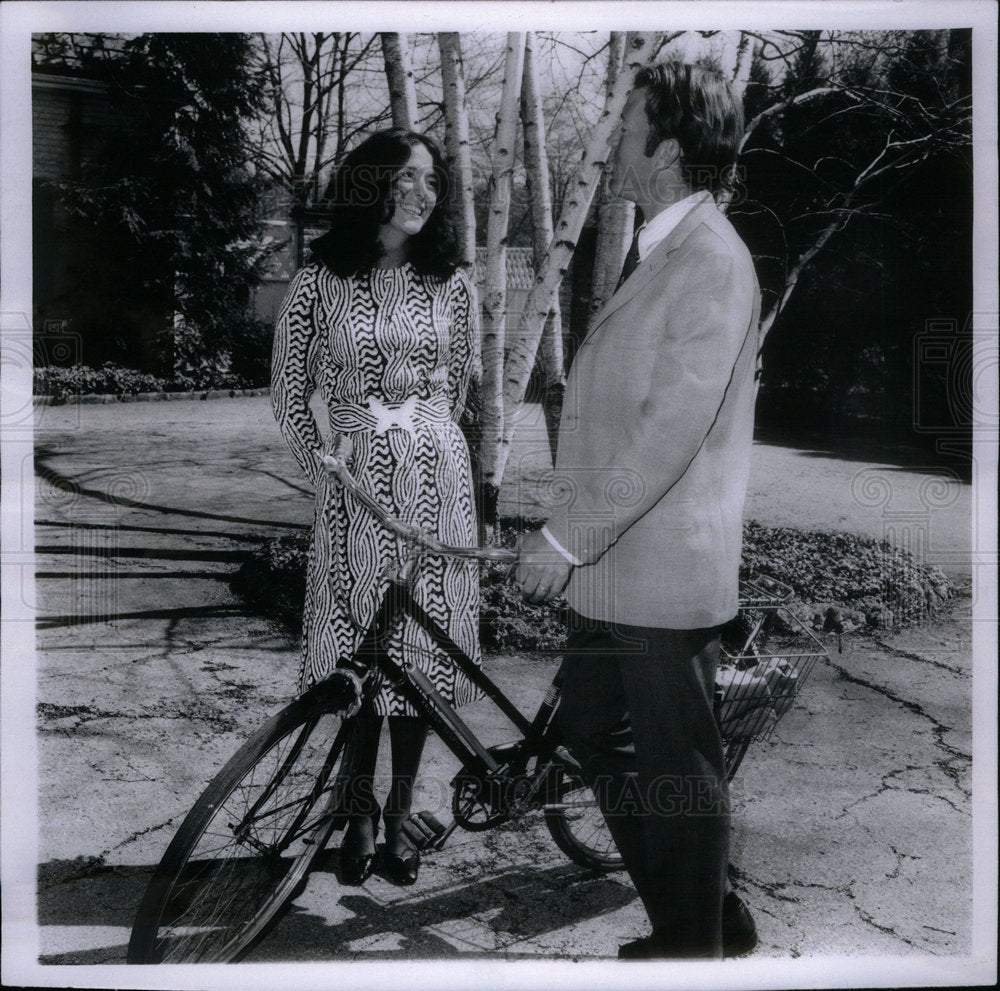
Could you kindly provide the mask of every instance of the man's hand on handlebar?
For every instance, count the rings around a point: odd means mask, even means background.
[[[516,548],[519,556],[515,577],[525,599],[533,603],[541,603],[551,600],[565,588],[573,568],[551,544],[539,530],[521,535]]]

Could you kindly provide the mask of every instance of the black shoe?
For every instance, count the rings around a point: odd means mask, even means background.
[[[734,892],[728,892],[724,898],[722,916],[722,954],[724,958],[739,956],[750,952],[757,945],[758,937],[753,919],[745,905]],[[671,943],[668,934],[655,934],[623,944],[619,949],[618,958],[628,960],[669,959],[688,959],[711,958],[712,954],[698,948],[676,946]]]
[[[376,859],[376,852],[354,855],[345,854],[342,845],[340,855],[341,883],[350,886],[360,886],[371,876],[374,870]],[[377,810],[371,815],[373,831],[373,843],[377,833],[381,810]]]
[[[617,959],[628,960],[685,959],[711,959],[716,958],[714,954],[699,948],[686,948],[671,944],[666,938],[655,934],[650,936],[640,938],[620,946]]]
[[[357,856],[345,855],[341,853],[340,861],[341,875],[341,883],[350,886],[360,886],[372,875],[376,858],[374,853]]]
[[[723,957],[727,958],[747,954],[757,946],[758,938],[755,923],[748,909],[735,892],[731,891],[726,894],[723,901],[722,924]]]
[[[383,850],[382,866],[384,875],[394,883],[401,886],[413,885],[417,881],[420,863],[420,852],[414,849],[401,856],[391,853],[387,850]]]

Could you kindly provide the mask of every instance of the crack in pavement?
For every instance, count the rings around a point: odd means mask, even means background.
[[[158,504],[130,497],[125,494],[82,485],[79,480],[90,481],[100,481],[108,469],[101,467],[78,473],[75,478],[62,473],[51,465],[51,460],[59,456],[58,452],[36,445],[35,454],[35,474],[38,479],[60,492],[67,493],[75,501],[81,497],[85,497],[99,504],[105,504],[116,509],[125,508],[143,510],[156,517],[168,519],[174,517],[201,519],[283,530],[304,530],[309,528],[309,524],[304,524],[254,518]]]
[[[103,851],[99,856],[103,860],[116,851],[120,850],[128,844],[133,842],[140,838],[149,834],[172,826],[176,819],[176,815],[163,822],[135,831],[111,847]]]
[[[908,946],[916,948],[919,947],[917,943],[896,931],[893,927],[884,926],[876,921],[871,915],[866,912],[859,906],[855,904],[854,908],[857,915],[863,922],[880,932],[897,940]],[[933,952],[924,947],[920,947],[927,952]]]
[[[223,732],[234,730],[239,726],[237,721],[222,711],[197,711],[206,707],[204,702],[195,703],[193,709],[189,707],[181,710],[158,708],[154,711],[141,711],[125,712],[99,709],[89,705],[69,706],[40,702],[35,707],[39,720],[56,720],[77,717],[73,727],[58,727],[39,725],[38,733],[65,734],[76,731],[88,723],[102,719],[143,720],[163,719],[205,723],[214,729]]]
[[[924,949],[928,952],[934,951],[898,932],[895,928],[883,925],[857,903],[857,897],[853,890],[854,882],[844,885],[836,885],[803,881],[769,882],[754,877],[740,868],[730,865],[731,876],[768,896],[784,902],[801,903],[801,898],[785,893],[788,889],[812,889],[840,895],[853,904],[854,912],[861,921],[876,930],[910,947]],[[898,851],[894,846],[889,846],[898,859],[895,872],[885,875],[890,880],[899,875],[902,862],[907,859],[916,860],[921,859]],[[754,904],[754,911],[777,919],[796,931],[803,932],[799,927],[793,927],[784,916],[778,917],[763,904]],[[788,951],[792,957],[802,955],[796,946]]]
[[[897,860],[895,868],[890,872],[885,875],[886,879],[891,880],[895,879],[901,876],[901,872],[902,865],[905,860],[918,861],[922,860],[923,858],[900,851],[891,843],[890,848]]]
[[[802,899],[796,896],[782,893],[785,888],[815,889],[842,895],[852,900],[856,899],[851,884],[843,885],[835,885],[794,880],[786,881],[765,881],[753,876],[743,868],[730,864],[729,870],[731,878],[747,884],[757,889],[770,897],[780,901],[799,903]]]
[[[38,887],[40,892],[62,884],[99,877],[113,870],[102,857],[91,855],[82,855],[70,860],[55,860],[37,866]]]
[[[929,796],[940,799],[951,807],[955,811],[967,818],[971,815],[970,811],[957,805],[950,799],[927,788],[919,788],[912,786],[905,786],[902,790],[910,794]],[[913,771],[923,771],[927,769],[922,765],[907,765],[904,769],[889,771],[883,778],[883,785],[887,788],[893,789],[893,785],[886,785],[887,779]],[[970,799],[971,795],[962,788],[949,772],[951,768],[943,767],[939,761],[935,761],[932,766],[942,771],[962,793],[965,798]]]
[[[876,636],[872,639],[876,646],[884,650],[893,657],[924,663],[960,676],[968,677],[968,672],[962,668],[944,663],[917,653],[899,648],[892,645],[880,637]]]
[[[943,738],[944,734],[951,731],[953,727],[946,725],[925,710],[922,705],[904,698],[887,687],[848,672],[846,668],[836,663],[831,656],[824,659],[836,673],[840,679],[860,686],[879,694],[930,723],[935,740],[935,746],[946,753],[951,760],[936,761],[935,765],[950,778],[957,789],[967,798],[971,798],[971,792],[962,786],[959,780],[960,770],[952,765],[949,761],[958,761],[971,766],[972,756],[947,743]]]
[[[957,805],[947,797],[929,789],[910,786],[899,787],[891,782],[891,779],[912,771],[926,771],[926,766],[909,764],[903,768],[890,771],[883,774],[879,788],[858,798],[845,807],[834,817],[835,821],[843,818],[858,805],[880,796],[889,791],[899,791],[909,794],[928,796],[942,801],[955,811],[967,818],[972,814],[967,810]],[[966,799],[971,799],[971,794],[961,788],[947,768],[941,766],[941,762],[935,761],[932,766],[942,770]]]

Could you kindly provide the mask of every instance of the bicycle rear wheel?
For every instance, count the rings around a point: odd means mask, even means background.
[[[560,760],[553,763],[551,770],[551,798],[544,806],[545,821],[553,840],[559,849],[576,864],[593,870],[608,872],[622,869],[623,862],[593,792],[582,778],[578,765],[572,760]]]
[[[298,889],[333,828],[344,821],[340,816],[354,763],[353,724],[330,712],[329,703],[307,695],[283,709],[242,746],[211,782],[186,817],[153,875],[137,914],[128,949],[128,963],[228,962],[239,958],[268,929]]]

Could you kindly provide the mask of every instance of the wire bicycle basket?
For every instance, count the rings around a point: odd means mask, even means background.
[[[727,627],[720,650],[720,660],[716,675],[715,698],[716,713],[723,738],[728,741],[753,742],[767,740],[780,719],[791,707],[817,660],[829,654],[813,632],[787,608],[793,591],[781,582],[766,576],[756,575],[753,580],[740,580],[740,611],[736,620]]]

